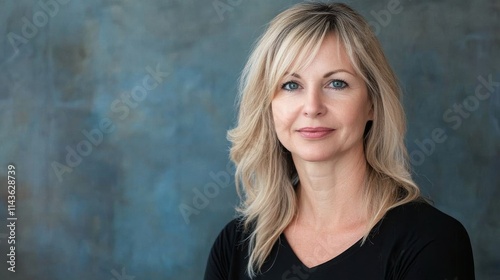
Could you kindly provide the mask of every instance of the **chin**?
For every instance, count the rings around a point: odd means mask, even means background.
[[[310,152],[300,153],[295,153],[295,158],[310,162],[318,162],[327,161],[333,158],[335,156],[331,154],[333,153],[325,153],[325,151],[308,151]]]

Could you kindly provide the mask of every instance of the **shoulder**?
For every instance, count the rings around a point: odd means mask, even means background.
[[[236,218],[227,223],[226,225],[220,232],[214,242],[210,251],[205,272],[205,279],[228,279],[228,278],[235,266],[240,265],[239,261],[244,255],[246,248],[243,241],[246,239],[243,222],[242,218]]]
[[[468,235],[464,227],[458,220],[443,212],[426,202],[422,201],[417,202],[411,202],[397,207],[388,211],[384,220],[398,225],[403,229],[411,230],[413,232],[417,232],[422,235],[431,235],[436,237],[441,236],[445,236],[451,234],[455,235],[457,234]]]
[[[232,250],[240,245],[245,238],[245,232],[242,218],[235,218],[226,224],[220,232],[217,237],[212,247],[212,251],[216,250],[220,252],[223,251],[227,252]]]
[[[474,268],[471,244],[467,231],[459,221],[425,202],[412,202],[394,208],[387,212],[375,232],[382,244],[392,244],[385,248],[394,259],[393,275],[407,279],[474,279]]]
[[[234,218],[234,219],[230,221],[223,227],[218,236],[217,239],[223,239],[219,241],[222,241],[226,243],[231,243],[233,242],[235,238],[239,237],[244,233],[243,226],[243,220],[240,218]]]

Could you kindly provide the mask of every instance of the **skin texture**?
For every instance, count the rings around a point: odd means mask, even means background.
[[[362,142],[363,132],[367,121],[372,118],[371,113],[371,104],[369,100],[366,86],[364,82],[355,72],[345,52],[344,48],[339,45],[340,53],[337,49],[338,42],[335,36],[328,36],[323,43],[317,55],[310,65],[298,73],[286,75],[281,83],[292,82],[287,88],[298,87],[292,91],[280,88],[272,102],[272,107],[275,126],[280,142],[299,160],[310,161],[325,161],[348,155],[354,149],[362,148]],[[313,140],[302,137],[295,131],[304,127],[326,127],[336,129],[333,133],[321,139]],[[345,81],[349,85],[340,89],[341,81]],[[334,71],[339,71],[325,78],[324,75]]]
[[[325,38],[316,56],[310,64],[295,73],[286,73],[272,101],[273,120],[278,138],[284,147],[290,151],[300,179],[298,190],[298,215],[285,231],[285,236],[299,259],[308,267],[312,267],[334,258],[358,241],[364,234],[368,215],[362,197],[366,167],[366,161],[363,148],[363,134],[367,122],[373,119],[372,105],[364,81],[355,71],[342,45],[333,32]]]

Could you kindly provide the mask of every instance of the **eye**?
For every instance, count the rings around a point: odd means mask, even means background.
[[[342,89],[348,86],[346,82],[342,80],[334,80],[330,82],[329,85],[331,88],[339,90],[340,89]]]
[[[289,82],[287,82],[282,85],[281,88],[288,91],[293,91],[299,89],[299,84],[295,82],[291,81]]]

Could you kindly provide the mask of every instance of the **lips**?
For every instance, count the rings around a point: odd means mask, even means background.
[[[324,137],[328,135],[334,131],[334,129],[325,127],[305,127],[297,130],[298,133],[303,137],[307,139],[319,139]]]

